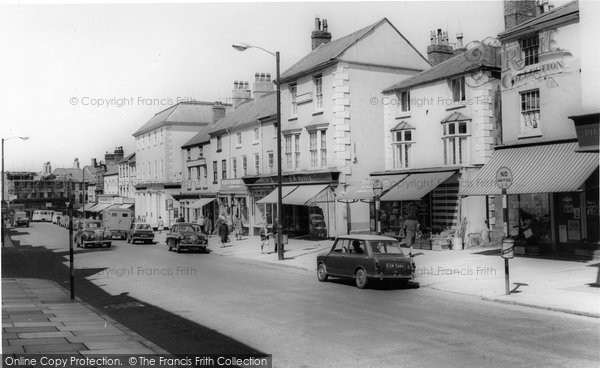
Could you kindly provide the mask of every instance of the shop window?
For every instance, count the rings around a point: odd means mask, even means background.
[[[469,121],[461,121],[457,122],[443,123],[443,131],[444,161],[444,165],[463,165],[469,163],[469,150],[470,140]]]

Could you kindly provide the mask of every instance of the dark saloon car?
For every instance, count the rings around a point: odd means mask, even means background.
[[[181,222],[183,223],[178,223],[172,226],[166,236],[166,243],[168,246],[170,252],[174,247],[178,253],[183,249],[190,249],[206,251],[208,240],[207,236],[202,233],[201,228],[198,224]]]
[[[133,223],[130,228],[127,232],[126,238],[128,243],[134,243],[137,241],[141,241],[145,243],[152,243],[154,238],[154,232],[151,225],[148,223],[143,223],[139,222],[137,223]]]
[[[404,254],[399,242],[395,238],[373,235],[356,235],[339,236],[335,241],[330,251],[319,254],[317,258],[317,276],[319,281],[324,282],[330,276],[354,278],[357,287],[362,289],[368,286],[370,280],[399,280],[405,284],[413,278],[413,265],[410,258]]]
[[[12,226],[15,227],[19,227],[23,226],[25,227],[29,227],[29,220],[26,212],[15,212],[14,217],[13,215]]]
[[[111,241],[112,237],[111,233],[107,229],[102,226],[102,222],[99,220],[81,220],[77,222],[76,232],[74,235],[74,241],[77,246],[86,248],[89,245],[106,245],[107,247],[111,247],[112,243]]]

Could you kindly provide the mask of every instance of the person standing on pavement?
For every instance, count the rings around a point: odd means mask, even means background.
[[[206,233],[205,226],[205,219],[202,213],[201,212],[198,218],[198,224],[200,227],[202,232],[205,233]]]
[[[415,243],[416,234],[419,229],[419,224],[414,215],[409,215],[407,219],[404,221],[403,226],[406,235],[405,240],[410,250],[410,255],[412,258],[413,249],[414,241]]]
[[[158,229],[159,233],[162,233],[164,227],[164,223],[162,217],[159,217],[158,222]]]
[[[267,251],[268,253],[269,233],[265,223],[263,223],[259,232],[259,234],[261,241],[261,254],[263,254],[265,245],[267,246]]]
[[[239,215],[236,215],[235,218],[235,225],[234,223],[235,230],[236,240],[241,240],[243,231],[243,226],[242,221]]]
[[[224,247],[227,242],[228,244],[228,239],[229,229],[226,221],[224,220],[222,220],[220,225],[219,226],[219,234],[221,238],[221,247]]]

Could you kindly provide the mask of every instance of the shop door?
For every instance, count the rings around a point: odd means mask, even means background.
[[[568,243],[576,243],[582,241],[582,219],[580,193],[568,192],[570,193],[556,193],[555,196],[556,223],[557,235],[559,250],[571,250],[572,248]]]

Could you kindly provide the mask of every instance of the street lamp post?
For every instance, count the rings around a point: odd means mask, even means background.
[[[2,191],[0,198],[0,219],[1,223],[0,228],[0,241],[3,245],[5,240],[4,237],[4,215],[2,212],[2,207],[5,201],[4,195],[5,187],[5,183],[4,176],[5,178],[4,161],[4,142],[13,138],[18,138],[22,140],[27,140],[30,138],[26,136],[23,137],[19,136],[12,137],[6,138],[1,138],[1,177],[2,175],[1,182]],[[8,210],[8,205],[7,208]]]
[[[380,198],[383,192],[383,184],[379,179],[375,179],[373,183],[374,200],[375,208],[375,221],[376,231],[377,235],[381,235],[380,209]]]
[[[70,281],[70,299],[74,300],[75,296],[74,281],[74,260],[73,237],[73,208],[74,196],[72,192],[73,181],[71,174],[68,177],[68,200],[69,230],[69,259]]]
[[[276,61],[276,83],[277,87],[276,91],[277,141],[277,183],[278,187],[277,196],[277,212],[278,220],[275,225],[277,245],[278,260],[283,260],[284,258],[283,233],[282,235],[283,225],[282,198],[282,178],[281,127],[281,98],[280,75],[280,55],[279,51],[274,53],[261,47],[245,43],[236,43],[231,46],[238,51],[244,51],[250,48],[256,48],[268,53],[275,57]]]

